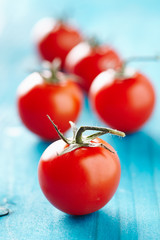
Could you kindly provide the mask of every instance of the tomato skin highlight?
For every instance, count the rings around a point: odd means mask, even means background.
[[[153,111],[155,103],[155,93],[153,88],[149,80],[143,74],[136,72],[134,76],[123,79],[116,79],[112,70],[111,70],[100,73],[95,79],[90,89],[90,103],[93,109],[101,120],[106,124],[113,128],[118,129],[127,133],[132,133],[140,129],[143,125],[150,117]]]
[[[89,43],[85,42],[81,42],[83,43],[80,43],[71,50],[67,56],[65,61],[65,65],[64,67],[67,72],[75,74],[81,77],[81,85],[85,91],[89,92],[89,88],[92,82],[97,75],[101,72],[110,68],[116,69],[120,67],[121,65],[121,61],[118,55],[114,50],[107,46],[103,45],[92,47]]]
[[[45,150],[41,157],[38,168],[38,176],[40,185],[43,192],[46,197],[55,207],[64,212],[73,215],[85,215],[96,211],[103,207],[113,196],[119,184],[121,170],[118,156],[114,149],[106,142],[98,138],[93,141],[96,142],[101,142],[115,152],[115,154],[101,147],[82,147],[62,155],[58,155],[68,145],[61,140],[59,140],[53,143]]]
[[[22,121],[27,128],[39,136],[43,139],[49,141],[57,139],[59,134],[55,131],[47,117],[47,115],[51,116],[54,120],[57,126],[61,129],[62,133],[66,132],[70,127],[69,120],[76,121],[80,113],[82,106],[83,100],[83,96],[81,91],[77,84],[72,81],[72,79],[67,79],[61,83],[56,84],[50,83],[46,83],[43,79],[39,73],[33,73],[26,78],[20,85],[17,92],[17,105],[19,114]]]
[[[50,18],[44,18],[39,21],[36,25],[33,30],[33,36],[34,40],[37,50],[41,57],[43,59],[47,60],[51,62],[56,58],[60,58],[62,63],[62,69],[63,67],[65,58],[69,51],[75,46],[82,41],[82,37],[79,31],[67,22],[60,21]]]

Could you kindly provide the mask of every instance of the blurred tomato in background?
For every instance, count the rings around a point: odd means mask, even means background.
[[[42,59],[47,60],[51,62],[56,58],[59,58],[61,61],[61,65],[63,69],[63,67],[66,56],[72,48],[82,41],[82,37],[80,32],[77,27],[77,29],[66,20],[61,19],[57,20],[53,18],[44,18],[37,22],[33,29],[33,37],[37,51],[42,58]]]
[[[81,79],[80,86],[87,92],[88,92],[91,84],[94,79],[97,75],[103,71],[111,68],[112,69],[117,69],[120,67],[121,63],[120,56],[119,58],[118,53],[109,46],[96,43],[93,39],[90,43],[89,39],[88,42],[83,42],[75,46],[68,54],[65,61],[65,70],[70,73],[72,73],[78,75]]]

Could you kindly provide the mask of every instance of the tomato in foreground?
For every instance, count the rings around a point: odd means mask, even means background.
[[[47,60],[51,62],[56,58],[60,58],[61,60],[62,66],[63,68],[64,61],[66,56],[71,49],[75,46],[82,41],[82,37],[78,29],[75,28],[75,27],[68,23],[64,21],[58,20],[52,19],[54,18],[44,18],[39,21],[35,26],[33,30],[33,36],[34,40],[37,50],[40,55],[42,59]]]
[[[18,89],[17,96],[17,105],[19,114],[22,121],[27,128],[39,136],[43,139],[49,141],[57,139],[58,136],[56,131],[54,130],[46,117],[48,113],[52,118],[56,124],[63,133],[67,131],[70,127],[68,120],[76,121],[80,113],[82,106],[83,100],[83,96],[81,90],[74,81],[74,78],[66,75],[62,72],[51,69],[47,69],[42,73],[35,72],[28,76],[20,85]]]
[[[67,56],[65,62],[65,70],[70,73],[73,73],[81,77],[81,85],[86,92],[88,92],[91,84],[94,78],[101,72],[110,68],[116,69],[121,65],[121,61],[118,55],[115,50],[111,49],[109,46],[103,45],[90,44],[89,42],[84,42],[80,43],[71,50]]]
[[[102,121],[108,125],[114,128],[118,129],[127,133],[132,133],[140,129],[143,125],[150,117],[154,107],[155,103],[155,93],[153,88],[150,82],[147,77],[142,74],[138,72],[133,71],[127,67],[123,73],[112,70],[105,71],[98,75],[93,82],[90,89],[90,102],[93,109],[97,114]]]
[[[82,215],[91,213],[96,211],[103,207],[113,196],[119,184],[121,171],[119,158],[113,147],[101,139],[96,137],[106,133],[110,133],[121,136],[126,135],[123,133],[112,129],[93,127],[80,127],[78,130],[72,122],[73,131],[74,133],[72,139],[66,139],[59,131],[59,134],[62,139],[51,144],[44,152],[41,157],[38,168],[38,176],[40,185],[43,192],[46,197],[55,207],[64,212],[73,215]],[[95,130],[99,132],[86,137],[82,137],[82,133],[87,130]]]

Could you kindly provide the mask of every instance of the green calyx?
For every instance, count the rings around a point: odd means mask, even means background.
[[[40,74],[47,84],[48,83],[55,83],[55,84],[60,82],[60,80],[58,76],[58,72],[60,68],[61,64],[61,60],[58,58],[57,58],[52,61],[54,62],[44,61],[42,64],[42,72],[41,70]]]
[[[122,137],[125,137],[125,133],[120,131],[109,128],[102,127],[88,126],[82,126],[78,128],[76,126],[73,122],[69,122],[71,126],[73,132],[73,136],[71,139],[64,137],[64,135],[59,131],[57,127],[48,115],[47,116],[53,125],[58,134],[61,139],[69,145],[61,154],[62,156],[62,154],[70,152],[81,147],[102,147],[113,153],[115,153],[114,152],[102,143],[98,143],[94,142],[91,141],[98,137],[108,133]],[[83,136],[83,133],[88,130],[98,131],[95,133],[87,136]]]
[[[88,37],[87,41],[91,47],[95,48],[99,46],[100,44],[99,39],[98,41],[97,37],[94,36],[89,38]]]

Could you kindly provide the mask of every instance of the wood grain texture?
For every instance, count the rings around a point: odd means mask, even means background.
[[[28,73],[28,69],[33,67],[35,59],[34,51],[30,36],[30,31],[35,22],[42,17],[56,15],[65,10],[74,9],[74,18],[86,33],[97,33],[101,40],[113,38],[110,42],[126,57],[131,55],[159,53],[159,44],[160,34],[158,30],[160,25],[160,19],[159,15],[160,7],[159,1],[152,2],[148,1],[116,1],[90,0],[86,2],[69,0],[59,0],[57,5],[54,1],[43,1],[33,0],[17,1],[1,0],[0,13],[0,205],[10,209],[10,214],[0,218],[0,240],[54,240],[107,240],[130,239],[156,240],[160,239],[160,122],[160,74],[159,69],[160,63],[149,64],[147,63],[134,65],[151,78],[156,91],[157,103],[152,117],[142,130],[123,139],[115,136],[103,136],[117,151],[121,161],[122,175],[119,187],[114,197],[104,208],[97,212],[86,216],[74,217],[63,213],[54,208],[44,197],[39,186],[37,176],[37,169],[39,158],[49,143],[43,142],[23,127],[17,115],[16,104],[16,90],[18,85]],[[86,99],[78,124],[103,125],[93,114]]]

